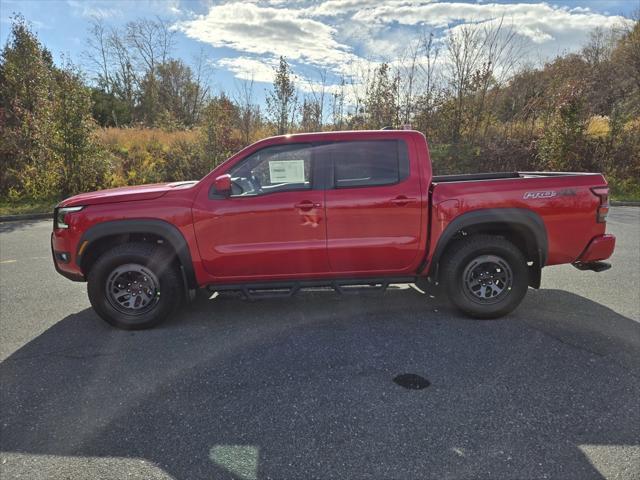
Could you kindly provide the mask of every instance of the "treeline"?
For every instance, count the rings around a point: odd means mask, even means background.
[[[85,63],[89,71],[82,72],[68,60],[58,67],[23,18],[13,18],[12,31],[0,57],[0,199],[59,197],[96,188],[171,180],[197,179],[243,146],[269,135],[295,132],[413,126],[428,137],[436,171],[440,174],[479,171],[536,170],[605,171],[618,197],[640,198],[640,25],[637,21],[611,31],[596,30],[581,51],[559,57],[537,69],[520,64],[524,53],[513,30],[500,21],[486,29],[473,25],[457,27],[441,42],[426,32],[408,46],[404,55],[384,63],[361,62],[337,80],[326,71],[318,71],[312,80],[295,75],[285,59],[281,58],[261,110],[253,81],[240,82],[232,93],[210,92],[207,64],[202,54],[191,65],[173,57],[174,33],[162,19],[132,21],[117,30],[96,21],[90,27]]]

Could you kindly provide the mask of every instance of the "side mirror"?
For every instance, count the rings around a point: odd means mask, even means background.
[[[229,197],[231,194],[231,179],[230,175],[226,174],[215,178],[214,184],[215,192],[219,195],[226,197]]]

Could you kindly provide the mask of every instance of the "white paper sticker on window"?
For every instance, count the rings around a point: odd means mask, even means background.
[[[304,160],[284,160],[282,161],[269,161],[270,180],[271,184],[284,183],[305,183],[305,171]]]

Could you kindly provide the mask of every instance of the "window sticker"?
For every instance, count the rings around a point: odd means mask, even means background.
[[[285,160],[281,161],[269,161],[270,182],[271,184],[284,183],[305,183],[305,173],[304,160]]]

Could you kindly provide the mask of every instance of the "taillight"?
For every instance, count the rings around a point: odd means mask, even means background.
[[[598,223],[605,223],[609,210],[609,187],[604,186],[602,187],[593,187],[591,190],[595,195],[599,197],[600,203],[597,210],[597,214],[596,218]]]

